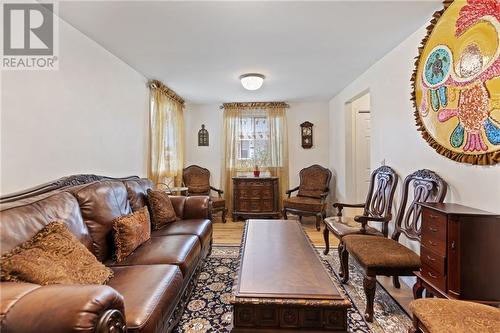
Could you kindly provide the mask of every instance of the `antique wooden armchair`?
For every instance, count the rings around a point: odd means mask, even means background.
[[[300,180],[300,185],[286,192],[288,197],[283,200],[283,215],[286,220],[288,211],[293,214],[298,215],[301,221],[302,216],[316,216],[316,228],[319,232],[321,220],[326,217],[326,199],[329,193],[329,185],[332,175],[330,170],[319,165],[313,165],[301,170],[299,174]],[[298,191],[297,195],[291,198],[291,194],[296,191]]]
[[[331,217],[324,219],[325,226],[323,235],[325,243],[325,249],[324,254],[328,254],[329,250],[329,232],[332,232],[340,241],[338,248],[339,258],[344,250],[343,237],[350,234],[364,234],[388,237],[388,224],[392,218],[392,205],[394,196],[398,181],[398,177],[395,171],[388,166],[381,166],[372,172],[370,184],[365,203],[358,204],[334,203],[332,206],[338,209],[337,216]],[[363,214],[352,218],[347,218],[342,216],[342,211],[344,207],[349,207],[364,208]],[[382,223],[382,232],[368,225],[369,221]],[[342,268],[339,274],[342,275]]]
[[[184,185],[188,188],[187,195],[209,195],[212,203],[212,214],[220,212],[222,213],[222,219],[223,223],[226,223],[226,216],[227,212],[226,203],[224,198],[222,198],[223,191],[219,189],[215,188],[210,185],[210,171],[207,169],[196,165],[192,165],[183,169],[183,181]],[[215,191],[219,194],[216,196],[211,196],[211,191]]]
[[[408,331],[411,333],[431,333],[454,332],[498,332],[500,329],[500,309],[495,307],[469,301],[433,298],[416,299],[410,303],[410,308],[413,314],[413,327]]]
[[[365,317],[368,322],[373,321],[373,305],[376,287],[376,275],[393,276],[395,286],[399,287],[398,276],[412,276],[414,271],[420,270],[420,258],[416,253],[399,243],[400,234],[404,234],[410,240],[420,241],[421,225],[420,226],[421,209],[417,202],[442,202],[446,194],[447,186],[444,180],[435,173],[426,169],[415,171],[404,179],[401,202],[396,219],[395,228],[391,239],[383,237],[376,237],[368,235],[348,235],[343,238],[345,249],[342,253],[342,264],[343,274],[342,283],[347,283],[349,276],[348,255],[353,256],[363,269],[365,274],[363,284],[366,297],[366,306]],[[407,205],[410,199],[411,203]]]

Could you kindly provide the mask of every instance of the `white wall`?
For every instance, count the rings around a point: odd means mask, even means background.
[[[58,71],[30,71],[2,72],[1,135],[1,193],[7,193],[33,186],[64,176],[77,173],[93,173],[114,176],[136,175],[145,176],[147,172],[148,108],[148,92],[145,78],[126,64],[72,27],[60,20],[59,24],[60,46]]]
[[[220,177],[222,161],[222,147],[223,125],[223,111],[219,109],[220,104],[193,104],[187,103],[184,113],[185,133],[185,166],[196,164],[209,169],[211,173],[211,185],[220,189]],[[198,132],[201,128],[204,123],[209,133],[209,146],[198,146]]]
[[[299,184],[298,172],[303,168],[316,163],[324,166],[328,166],[328,102],[315,102],[305,103],[290,103],[290,108],[286,110],[287,117],[289,154],[290,188]],[[186,131],[186,165],[197,164],[207,168],[211,171],[212,177],[211,181],[214,186],[220,186],[220,180],[222,160],[222,149],[223,111],[219,109],[219,104],[204,105],[188,104],[184,116]],[[305,121],[311,121],[314,125],[313,149],[305,149],[301,148],[300,133],[300,124]],[[201,124],[205,124],[210,136],[210,147],[197,147],[197,134]]]
[[[426,32],[425,27],[422,27],[339,93],[330,102],[330,167],[336,171],[338,182],[335,195],[339,201],[348,200],[347,193],[345,160],[346,156],[345,141],[346,129],[345,122],[345,103],[362,92],[369,90],[371,97],[372,135],[371,158],[372,169],[380,166],[383,159],[403,177],[418,169],[427,168],[435,171],[448,182],[449,186],[446,202],[459,203],[498,213],[500,212],[500,165],[492,166],[474,166],[455,162],[440,155],[426,143],[416,128],[413,113],[414,109],[410,100],[411,94],[410,78],[414,67],[414,59],[418,54],[417,49]]]

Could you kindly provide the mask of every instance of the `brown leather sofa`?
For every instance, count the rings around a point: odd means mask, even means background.
[[[139,247],[123,262],[118,264],[112,260],[113,248],[111,221],[116,217],[127,214],[144,206],[146,191],[153,186],[149,180],[136,177],[119,179],[90,175],[78,175],[64,178],[21,193],[0,198],[0,237],[2,254],[29,239],[51,221],[64,221],[77,238],[101,261],[113,269],[114,275],[106,285],[54,285],[44,286],[28,283],[1,282],[0,329],[1,333],[26,332],[143,332],[170,332],[178,322],[196,281],[200,267],[211,250],[212,240],[212,229],[209,198],[204,196],[170,197],[179,220],[170,224],[161,230],[153,231],[151,239]]]

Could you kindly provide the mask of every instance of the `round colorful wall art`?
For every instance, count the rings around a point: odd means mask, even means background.
[[[443,10],[435,14],[422,45],[412,80],[414,89],[413,94],[417,124],[424,138],[437,152],[451,159],[465,163],[488,165],[500,163],[500,0],[457,0],[453,2],[447,1]]]

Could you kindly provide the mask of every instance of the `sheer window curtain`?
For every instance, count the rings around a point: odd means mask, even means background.
[[[232,211],[232,178],[246,172],[251,173],[254,168],[255,161],[242,160],[238,158],[238,138],[242,132],[241,124],[243,119],[247,119],[253,117],[265,117],[267,128],[269,134],[263,159],[257,163],[261,172],[261,176],[267,172],[272,176],[279,177],[279,201],[281,205],[289,185],[288,154],[288,145],[286,116],[285,111],[288,106],[284,103],[253,103],[249,106],[238,106],[239,103],[230,104],[231,106],[224,106],[223,141],[224,141],[221,179],[221,183],[224,190],[227,206],[230,212]]]
[[[150,91],[150,136],[149,169],[148,177],[155,185],[162,183],[169,185],[180,186],[182,182],[182,172],[184,165],[184,132],[183,115],[184,101],[160,82],[156,81],[149,83]]]

